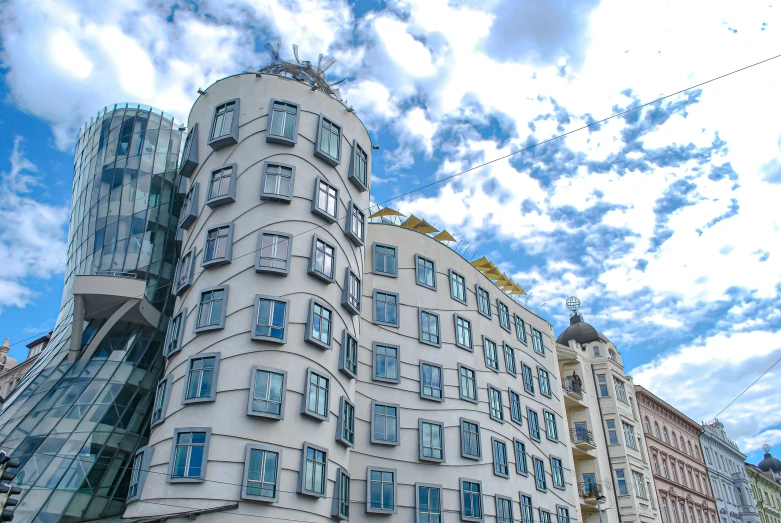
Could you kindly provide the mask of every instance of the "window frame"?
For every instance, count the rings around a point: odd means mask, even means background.
[[[213,113],[211,120],[211,124],[209,128],[209,140],[207,144],[213,151],[217,151],[227,146],[238,144],[239,118],[240,114],[240,98],[234,98],[222,102],[214,106]],[[234,103],[233,115],[231,123],[231,128],[228,133],[217,137],[213,137],[214,127],[219,107],[229,105],[227,104]]]
[[[287,100],[271,98],[270,102],[266,130],[266,143],[271,143],[293,147],[297,144],[297,140],[301,107],[299,104]],[[275,103],[280,103],[296,107],[296,111],[293,129],[293,138],[288,138],[282,135],[271,134],[271,131],[275,115]],[[288,118],[285,115],[285,120]]]
[[[229,294],[229,287],[228,283],[223,285],[205,288],[200,290],[198,296],[198,305],[196,309],[196,317],[194,321],[193,333],[197,333],[223,329],[225,326],[227,311],[227,306]],[[198,319],[200,316],[203,293],[216,291],[217,290],[223,290],[223,305],[221,313],[221,317],[219,323],[214,325],[209,325],[201,327],[198,326]]]
[[[288,335],[289,325],[290,303],[289,299],[268,295],[256,294],[254,298],[254,303],[250,339],[254,341],[263,341],[278,344],[286,344]],[[266,300],[274,302],[284,303],[285,307],[283,333],[282,339],[269,336],[256,334],[256,330],[258,323],[258,316],[260,309],[260,300]]]
[[[509,480],[510,464],[509,455],[507,449],[507,443],[503,440],[492,435],[491,440],[491,444],[493,463],[493,475],[504,478]],[[505,461],[504,465],[507,471],[506,473],[502,473],[497,470],[497,457],[496,448],[496,444],[504,446],[504,453]]]
[[[494,386],[489,383],[487,386],[487,390],[489,407],[489,417],[493,420],[499,423],[503,424],[505,423],[504,414],[504,407],[502,395],[501,390]],[[492,397],[492,392],[498,396],[499,404],[499,410],[500,416],[498,417],[494,415],[493,411],[493,407],[491,403]]]
[[[316,131],[314,155],[333,167],[335,167],[341,163],[342,153],[343,126],[330,118],[321,113],[319,116]],[[321,133],[324,120],[327,120],[332,126],[336,126],[339,130],[338,137],[337,153],[338,157],[336,158],[333,157],[321,150]]]
[[[398,268],[399,250],[397,246],[375,242],[372,245],[372,260],[371,273],[375,275],[380,275],[388,277],[398,278]],[[394,249],[394,272],[389,272],[377,271],[376,266],[377,248]]]
[[[531,367],[522,362],[522,380],[524,387],[524,391],[532,396],[535,396],[534,378]]]
[[[484,363],[487,369],[499,374],[499,356],[498,347],[496,343],[485,335],[482,335],[483,346],[484,352]],[[488,350],[487,351],[488,343],[492,344],[495,355],[496,363],[495,367],[489,365]]]
[[[336,429],[335,440],[343,444],[347,447],[351,448],[355,448],[355,425],[356,415],[355,404],[349,400],[346,396],[342,395],[339,402],[339,409],[337,417],[337,425]],[[345,438],[344,437],[344,418],[343,414],[345,410],[345,405],[349,405],[352,409],[352,426],[353,440],[352,442]]]
[[[368,466],[366,476],[366,513],[385,514],[398,514],[398,476],[397,469],[386,468],[373,466]],[[393,509],[391,510],[371,507],[371,473],[376,471],[377,472],[389,472],[393,474]]]
[[[262,200],[271,201],[281,203],[290,204],[294,197],[294,192],[296,172],[296,166],[284,163],[272,161],[264,161],[261,168],[260,193],[259,198]],[[290,195],[285,195],[277,193],[267,192],[265,190],[268,173],[268,168],[271,166],[275,166],[287,169],[291,169],[290,184]]]
[[[455,341],[456,346],[461,348],[470,352],[474,352],[474,337],[472,321],[465,317],[457,313],[454,313]],[[466,322],[469,326],[469,346],[464,345],[459,342],[458,329],[459,325],[458,324],[459,319]]]
[[[439,402],[441,403],[445,401],[444,372],[444,368],[442,365],[432,362],[423,360],[419,360],[419,381],[420,397],[425,400]],[[440,397],[438,398],[424,394],[424,366],[430,366],[439,369],[440,375]]]
[[[519,523],[535,523],[534,513],[533,498],[532,496],[521,491],[519,494],[520,516]],[[528,504],[524,503],[524,498],[530,502]],[[527,506],[528,508],[528,514],[524,513]],[[528,518],[525,516],[531,516]]]
[[[187,308],[184,307],[169,320],[168,326],[166,332],[166,336],[164,344],[164,350],[163,354],[165,358],[169,358],[175,354],[181,351],[182,347],[184,331],[185,331],[187,318]],[[177,319],[180,319],[175,350],[168,350],[171,340],[171,330]]]
[[[442,336],[441,319],[440,314],[424,308],[420,307],[418,309],[418,339],[420,343],[439,348],[442,346]],[[439,342],[435,342],[424,340],[423,335],[423,314],[427,314],[436,318],[436,335]]]
[[[336,313],[327,302],[311,297],[309,303],[304,341],[322,349],[330,351],[332,349],[334,325]],[[315,304],[323,309],[330,311],[331,315],[328,336],[328,341],[324,342],[312,336],[312,330],[314,326],[314,310]]]
[[[232,263],[232,256],[234,232],[234,226],[233,222],[227,222],[208,227],[205,232],[202,253],[202,260],[201,267],[205,269],[212,267]],[[206,255],[209,239],[209,235],[212,231],[222,229],[228,227],[224,257],[214,258],[210,260],[206,260]]]
[[[442,497],[443,491],[443,485],[418,482],[415,483],[415,516],[414,523],[421,523],[420,518],[420,488],[435,489],[439,491],[439,513],[440,521],[442,521],[443,511]],[[430,516],[433,514],[429,511],[428,515]],[[429,497],[429,504],[430,502],[430,495]]]
[[[351,377],[353,379],[357,379],[359,368],[359,344],[357,339],[345,329],[343,331],[340,347],[339,370]],[[352,371],[347,364],[348,354],[348,338],[353,340],[355,343],[355,372]]]
[[[532,344],[534,351],[544,357],[546,354],[543,336],[542,332],[532,327]],[[540,351],[537,347],[535,343],[534,344],[535,339],[539,339]],[[535,336],[535,333],[539,335],[540,336]]]
[[[124,503],[130,503],[140,499],[146,479],[148,475],[152,457],[154,453],[155,448],[146,444],[135,452],[132,462],[130,481],[128,485],[128,495]],[[139,464],[138,472],[136,478],[136,493],[132,495],[129,494],[132,481],[136,472],[135,463]],[[139,461],[139,455],[141,456]]]
[[[260,230],[258,234],[256,263],[255,264],[255,272],[260,273],[277,274],[283,276],[287,276],[290,271],[293,238],[292,234],[278,231],[264,230]],[[269,236],[277,236],[287,238],[287,251],[285,257],[286,261],[284,269],[261,266],[261,255],[263,238],[268,235]]]
[[[186,361],[185,372],[183,386],[182,405],[195,403],[212,402],[216,400],[217,387],[219,375],[219,371],[221,356],[221,352],[211,352],[209,353],[200,353],[191,355]],[[215,358],[215,363],[213,369],[213,378],[211,386],[210,394],[207,396],[191,398],[187,398],[190,373],[192,369],[193,361],[206,358]]]
[[[482,461],[483,457],[482,448],[482,436],[480,422],[462,417],[459,417],[459,433],[461,456],[462,458],[479,461]],[[477,427],[477,445],[478,455],[468,454],[466,452],[466,448],[464,434],[464,423],[469,423]]]
[[[528,339],[526,329],[526,322],[521,316],[516,313],[513,314],[514,319],[513,323],[514,323],[516,331],[516,339],[523,344],[528,346]],[[521,322],[522,330],[519,331],[518,326],[519,321]]]
[[[399,293],[392,292],[375,288],[373,289],[372,312],[372,319],[373,323],[390,327],[399,328],[400,326],[400,304]],[[395,296],[396,300],[396,322],[394,323],[377,320],[377,297],[378,293]]]
[[[153,428],[165,420],[168,406],[171,394],[171,389],[173,385],[173,377],[171,373],[169,373],[158,381],[152,408],[152,414],[150,420],[150,428]],[[161,385],[165,385],[165,389],[163,391],[162,403],[160,408],[161,412],[161,415],[159,419],[155,419],[155,414],[158,396]]]
[[[196,122],[190,131],[187,135],[180,158],[178,173],[182,178],[190,178],[198,164],[198,125]]]
[[[313,234],[310,250],[310,255],[308,263],[307,274],[311,275],[327,284],[331,284],[335,281],[337,258],[338,251],[335,245],[329,242],[322,237],[316,234]],[[321,242],[333,250],[332,263],[332,272],[331,277],[325,274],[320,272],[316,269],[316,259],[317,245],[318,241]]]
[[[360,247],[364,245],[366,234],[367,220],[365,211],[358,206],[353,200],[350,200],[347,207],[347,215],[345,223],[344,233],[351,241],[355,246]],[[357,210],[362,215],[361,226],[362,236],[355,234],[352,229],[354,218],[353,210]]]
[[[516,461],[515,464],[515,469],[517,474],[528,478],[528,453],[526,450],[526,444],[518,438],[513,438],[513,453]],[[523,451],[523,468],[519,467],[520,462],[518,452],[518,444],[522,445]]]
[[[329,452],[326,448],[304,441],[301,453],[301,457],[297,483],[297,493],[317,498],[327,498],[328,476]],[[310,448],[317,451],[324,453],[324,457],[323,478],[322,482],[323,486],[323,492],[321,493],[306,488],[306,458],[307,452]]]
[[[509,307],[497,297],[496,299],[497,307],[497,315],[499,319],[499,323],[501,328],[510,334],[512,332],[511,315]],[[502,321],[502,315],[503,309],[506,313],[507,325],[505,326]]]
[[[427,462],[442,463],[446,463],[445,438],[445,427],[443,422],[422,418],[418,418],[418,434],[419,460]],[[423,426],[424,424],[428,424],[438,426],[440,431],[440,438],[442,458],[428,457],[424,457]]]
[[[533,461],[533,466],[535,482],[535,488],[539,491],[544,492],[548,491],[547,485],[547,481],[545,475],[544,461],[538,457],[533,455],[532,457]],[[537,466],[537,463],[540,463],[542,470],[542,482],[539,481]],[[539,484],[542,483],[542,486]]]
[[[552,396],[552,388],[551,383],[550,372],[546,369],[537,365],[537,377],[539,385],[540,394],[549,398],[553,397]],[[547,384],[547,391],[546,393],[542,385],[544,380]],[[543,375],[547,376],[545,380],[540,379]]]
[[[488,290],[476,283],[475,286],[475,291],[477,306],[477,313],[489,319],[492,319],[490,293]],[[486,300],[488,308],[487,313],[481,310],[480,303],[480,291],[485,292],[487,296]]]
[[[282,448],[274,445],[263,443],[249,443],[246,445],[242,485],[240,499],[256,501],[260,501],[268,503],[278,503],[279,499],[281,474]],[[250,459],[251,461],[252,451],[272,452],[277,454],[275,477],[275,495],[271,497],[267,496],[251,494],[248,493],[249,483]],[[265,473],[265,467],[263,467],[262,472]]]
[[[527,423],[529,434],[529,438],[535,441],[541,442],[541,433],[539,425],[539,418],[538,413],[534,410],[527,406]],[[531,433],[534,428],[537,432],[537,436],[535,436]],[[535,419],[535,423],[532,423],[532,418]]]
[[[327,179],[320,175],[315,178],[314,190],[311,205],[311,212],[316,215],[322,218],[329,223],[336,223],[339,219],[340,189],[328,181]],[[330,214],[325,210],[318,207],[320,188],[321,184],[324,184],[335,191],[335,207],[334,205],[335,215]]]
[[[468,478],[460,477],[459,480],[460,516],[461,521],[472,522],[483,522],[485,517],[485,509],[483,499],[483,494],[482,481]],[[467,482],[478,485],[479,493],[477,498],[480,504],[480,513],[479,517],[469,516],[465,515],[464,496],[464,483]]]
[[[203,483],[205,480],[208,462],[208,454],[212,429],[209,427],[183,427],[174,429],[168,465],[168,469],[166,483]],[[203,447],[203,452],[201,466],[201,474],[197,477],[180,477],[174,478],[173,474],[176,463],[175,462],[176,449],[179,435],[182,433],[201,433],[205,433],[205,441]]]
[[[192,247],[179,258],[174,275],[174,283],[175,287],[174,292],[174,296],[179,296],[186,290],[192,286],[194,279],[195,260],[197,255],[195,247]],[[182,270],[186,270],[187,274],[184,283],[180,284]],[[182,263],[189,255],[188,263],[189,267],[184,267]]]
[[[448,272],[448,284],[450,291],[450,298],[464,305],[468,305],[468,289],[465,276],[456,271],[449,267]],[[463,279],[463,284],[464,298],[463,300],[459,298],[453,294],[453,277],[454,275],[459,277]]]
[[[348,180],[352,182],[357,187],[360,192],[365,192],[369,190],[370,182],[370,178],[369,174],[371,161],[367,149],[365,149],[359,144],[357,140],[353,140],[350,165],[348,173]],[[360,179],[356,174],[359,156],[359,150],[366,156],[366,168],[365,172],[366,178],[365,182]]]
[[[401,408],[399,404],[397,404],[372,400],[370,410],[371,417],[370,424],[370,443],[373,444],[391,446],[400,446],[400,420]],[[380,440],[375,438],[375,408],[378,406],[395,408],[396,410],[395,422],[396,432],[396,437],[395,441],[389,440]]]
[[[520,393],[511,387],[508,387],[508,401],[511,415],[509,420],[519,426],[523,426],[523,405]],[[513,395],[517,396],[519,417],[517,420],[513,413]]]
[[[505,342],[503,342],[503,349],[505,369],[507,373],[516,378],[517,378],[517,360],[515,352],[515,349]],[[512,361],[512,370],[509,364],[508,366],[508,361]],[[511,358],[508,358],[508,348]]]
[[[545,429],[546,439],[553,441],[559,441],[558,425],[556,421],[556,414],[552,411],[542,407],[543,418],[545,425]],[[552,419],[552,426],[555,433],[555,437],[551,437],[549,430],[549,426],[548,421]],[[546,417],[546,415],[550,415],[550,417]]]
[[[204,204],[213,209],[229,203],[234,203],[236,200],[237,163],[230,163],[230,164],[226,164],[210,171],[209,178],[209,184]],[[226,194],[211,197],[212,178],[215,173],[226,170],[227,168],[231,168],[231,174],[229,178],[228,187]]]
[[[283,420],[286,406],[286,396],[288,381],[288,372],[285,370],[277,369],[269,366],[253,365],[251,369],[251,375],[249,392],[248,397],[247,415],[250,416],[275,420]],[[282,376],[282,383],[280,409],[280,414],[275,414],[257,411],[253,409],[253,404],[257,375],[257,371],[267,372],[280,375]]]
[[[516,522],[514,515],[514,503],[512,498],[499,494],[495,494],[496,513],[497,523],[501,523],[500,514],[500,501],[508,502],[510,511],[509,516],[509,521],[512,523]]]
[[[569,512],[569,508],[563,505],[557,504],[556,507],[557,523],[571,523],[572,519]],[[566,513],[565,520],[562,516],[562,509]],[[665,522],[668,523],[670,522]]]
[[[301,414],[312,418],[316,420],[328,422],[330,418],[330,401],[332,393],[331,388],[332,380],[332,376],[327,376],[325,372],[321,372],[311,367],[308,367],[305,374],[305,381],[303,391],[301,407]],[[309,394],[311,375],[315,374],[328,380],[326,395],[325,407],[326,413],[322,415],[315,411],[311,411],[309,408]]]
[[[551,470],[551,484],[555,489],[562,490],[566,490],[566,477],[564,473],[564,460],[556,455],[551,454],[549,457],[549,463]],[[561,472],[561,485],[557,484],[556,474],[555,473],[554,460],[558,460],[561,465],[559,468]]]
[[[382,382],[386,383],[399,384],[401,379],[400,375],[401,371],[400,365],[401,363],[400,359],[401,349],[399,345],[385,343],[374,341],[372,344],[372,381]],[[378,368],[377,359],[378,355],[377,350],[378,346],[389,348],[396,349],[396,378],[378,377],[376,373]]]
[[[341,303],[344,308],[354,316],[360,314],[362,298],[362,280],[349,266],[345,268],[345,281],[342,293],[342,301]],[[358,282],[358,294],[357,298],[358,306],[356,307],[351,301],[351,285],[353,278]]]
[[[351,480],[350,474],[343,467],[337,467],[336,481],[334,487],[331,514],[332,518],[345,521],[349,521],[350,517],[349,513],[350,509]],[[342,484],[345,477],[347,478],[348,492],[346,493],[348,514],[342,514],[341,510],[342,498],[345,493],[342,492]]]
[[[178,228],[187,230],[198,218],[200,209],[199,198],[199,182],[195,181],[186,192],[183,201],[177,226]]]
[[[474,404],[479,404],[479,400],[477,375],[477,371],[473,368],[459,362],[457,368],[458,366],[458,380],[459,398]],[[471,371],[474,383],[475,398],[471,398],[462,394],[461,383],[461,368]]]
[[[432,290],[437,291],[437,274],[436,261],[430,258],[422,256],[416,253],[414,256],[414,261],[415,281],[416,285]],[[426,262],[430,262],[432,265],[432,270],[433,284],[429,285],[426,283],[419,280],[418,266],[421,261]]]

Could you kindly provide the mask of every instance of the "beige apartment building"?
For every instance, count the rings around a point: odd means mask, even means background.
[[[4,364],[0,368],[0,395],[3,399],[8,396],[25,374],[32,366],[38,357],[47,345],[51,338],[51,332],[44,336],[37,338],[26,345],[28,352],[26,359],[19,363],[13,358],[7,356],[10,346],[10,340],[7,338],[2,346],[0,346],[0,358],[4,360]]]

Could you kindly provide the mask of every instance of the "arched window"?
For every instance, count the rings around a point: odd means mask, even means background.
[[[663,430],[664,438],[665,441],[669,446],[670,442],[668,432],[665,426]]]
[[[675,448],[678,449],[678,443],[676,434],[673,430],[672,435],[672,443]]]
[[[682,435],[680,438],[680,448],[683,452],[687,452],[686,451],[685,441]]]
[[[657,438],[657,439],[661,439],[661,436],[659,426],[657,422],[654,422],[654,431]]]
[[[645,432],[650,434],[651,433],[651,429],[649,419],[647,416],[644,419],[644,424]]]
[[[687,441],[687,442],[689,453],[692,456],[694,456],[693,448],[690,440]]]

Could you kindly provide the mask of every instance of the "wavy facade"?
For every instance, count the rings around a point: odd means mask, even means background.
[[[0,446],[23,462],[14,483],[24,489],[13,521],[69,522],[84,521],[120,514],[126,499],[133,454],[148,441],[151,403],[157,380],[163,369],[162,344],[172,305],[170,286],[176,258],[176,221],[181,203],[177,202],[175,178],[182,135],[179,123],[170,116],[144,105],[123,104],[104,109],[81,130],[76,149],[67,265],[61,310],[49,345],[6,402],[0,420]]]

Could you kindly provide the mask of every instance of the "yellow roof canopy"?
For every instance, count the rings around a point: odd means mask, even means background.
[[[386,207],[381,209],[369,216],[369,218],[373,218],[393,216],[404,216],[403,214],[396,210]]]
[[[413,228],[422,233],[427,234],[435,232],[439,232],[439,230],[435,228],[423,219],[418,226]]]
[[[502,276],[500,272],[495,268],[491,268],[493,269],[488,270],[483,273],[485,276],[491,280],[498,280],[498,279],[502,278]]]
[[[413,229],[417,228],[421,223],[421,220],[415,216],[414,215],[410,215],[410,217],[406,219],[402,224],[401,222],[401,227]]]
[[[495,265],[492,262],[488,261],[487,265],[477,268],[482,272],[484,272],[497,269]]]
[[[488,265],[492,263],[484,256],[479,259],[471,262],[471,265],[477,268],[489,266]]]
[[[513,288],[510,292],[511,295],[525,295],[527,294],[525,290],[517,284],[515,284]]]
[[[509,278],[507,277],[506,273],[502,273],[501,276],[495,283],[500,288],[505,285],[509,282]]]
[[[434,239],[441,242],[445,242],[456,241],[456,240],[448,231],[444,230],[443,231],[433,237],[433,239]]]

